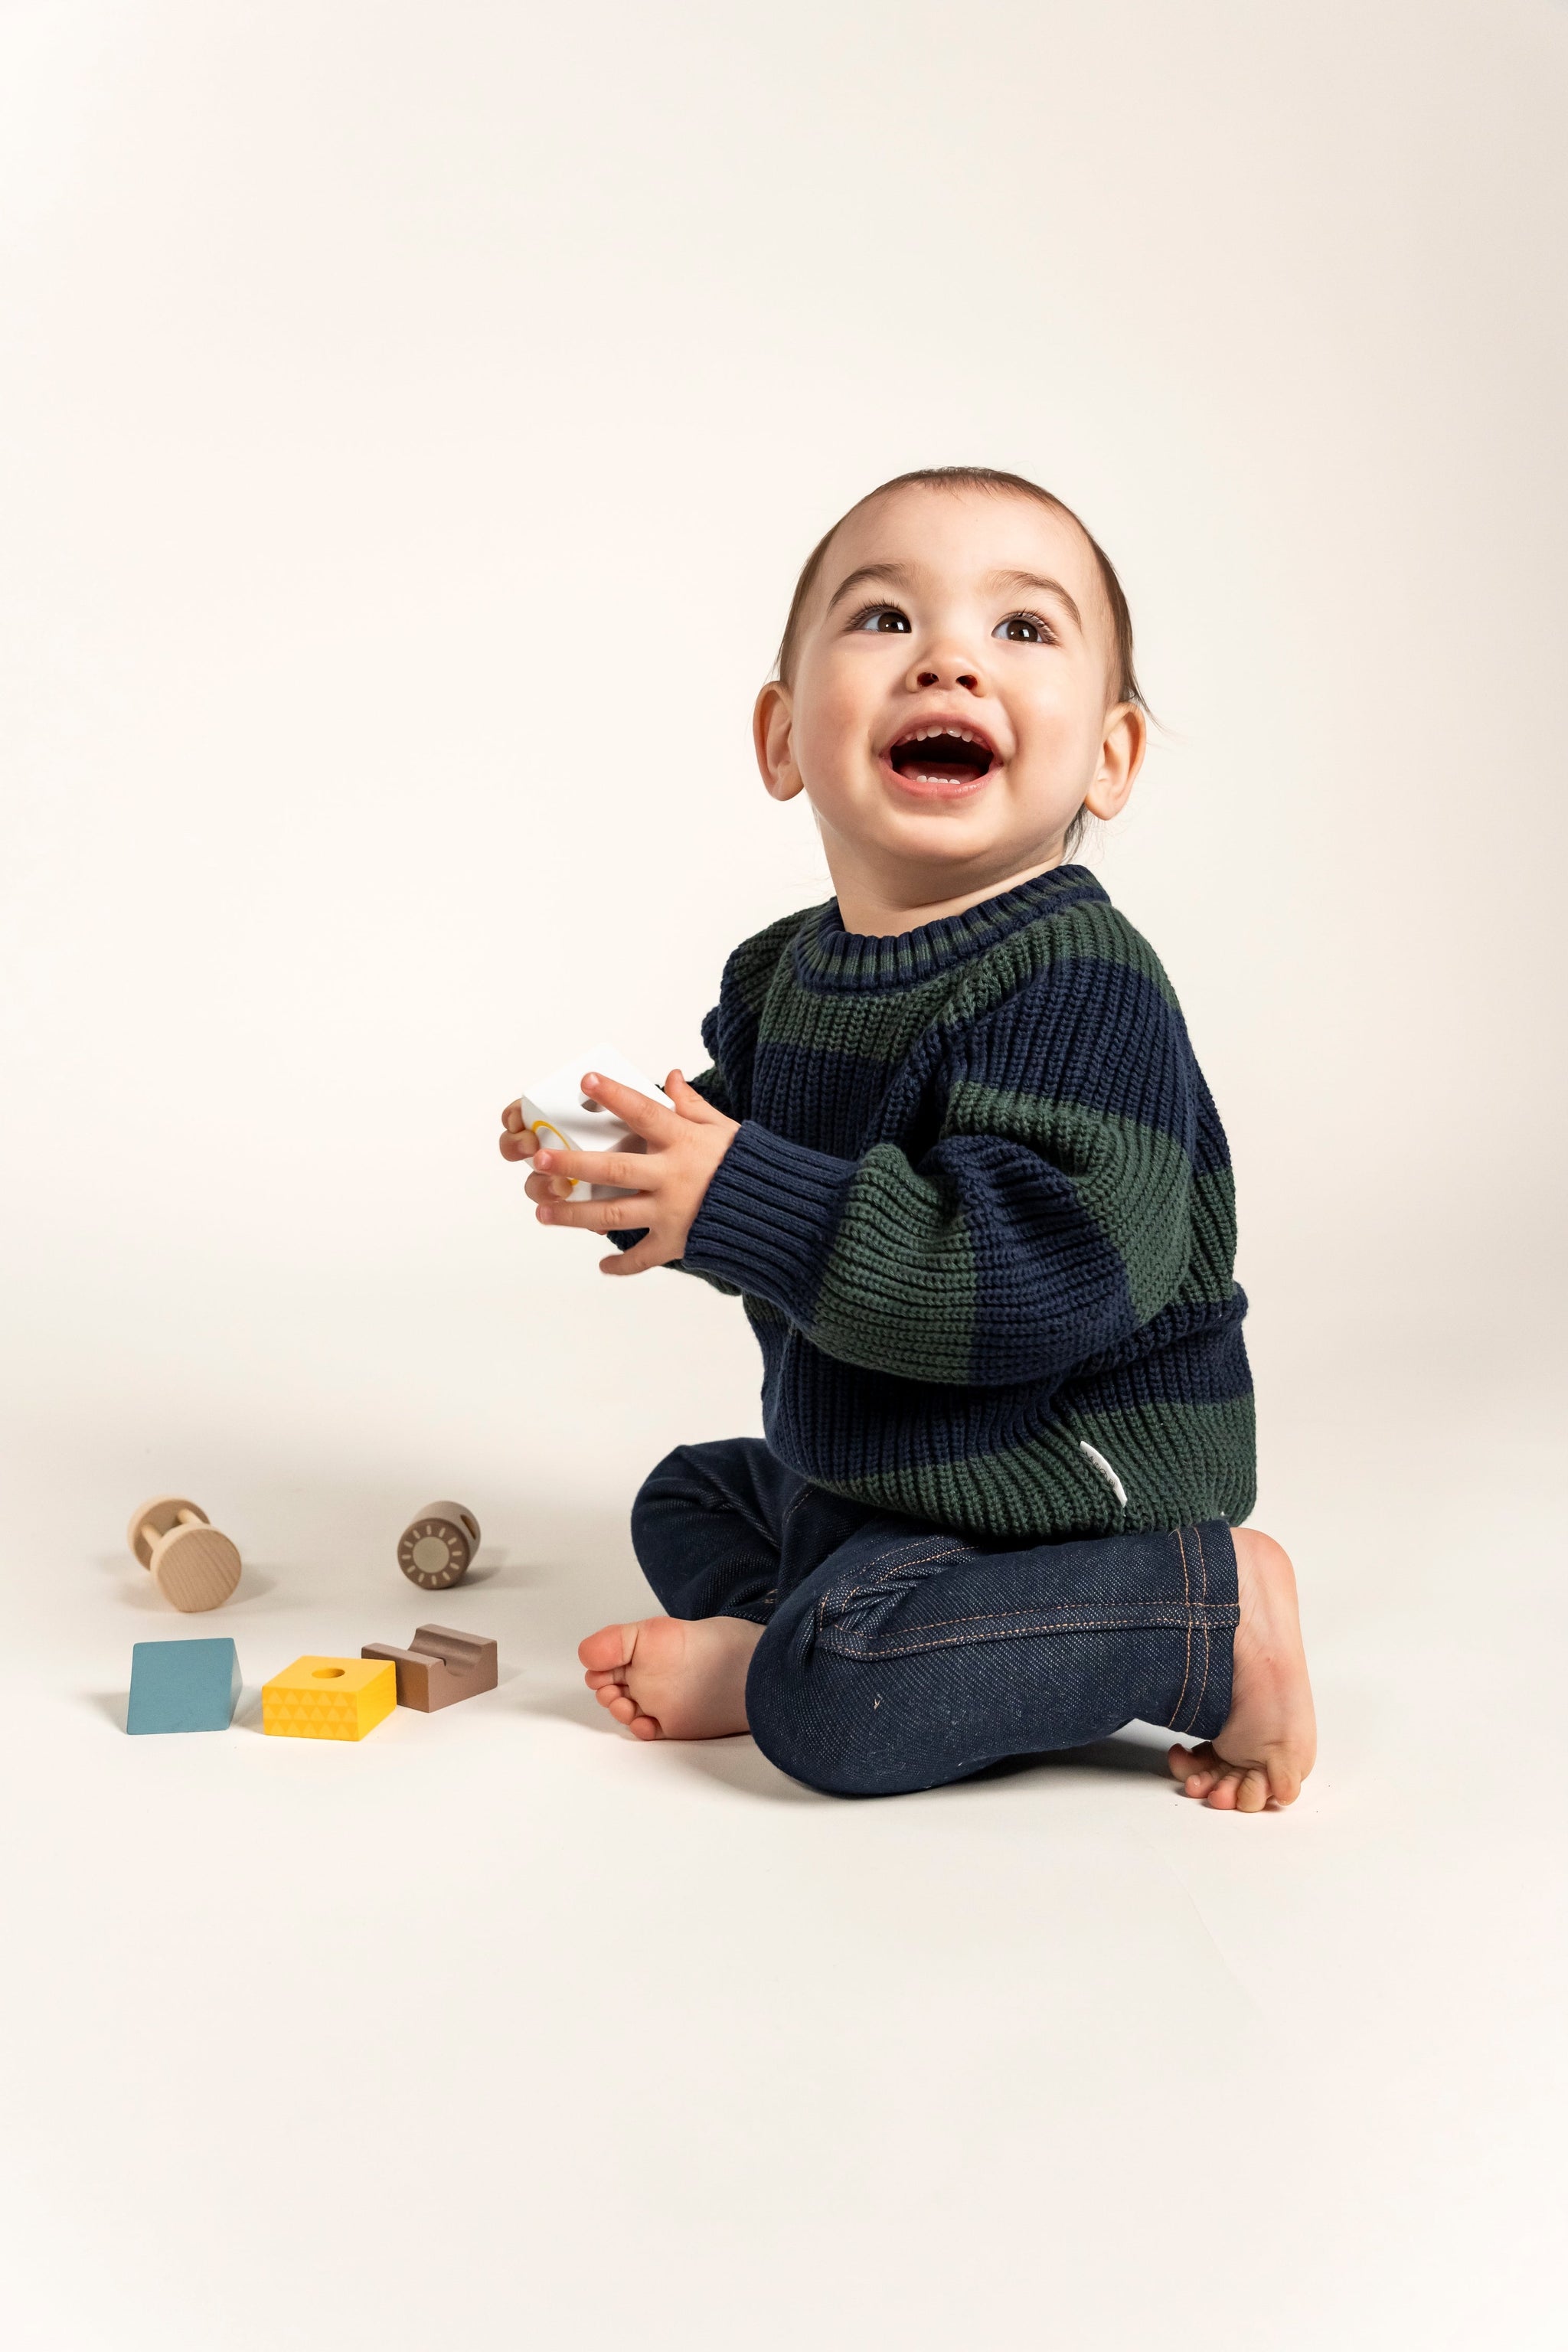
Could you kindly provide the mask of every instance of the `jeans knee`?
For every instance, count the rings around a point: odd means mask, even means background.
[[[682,1444],[672,1450],[646,1475],[635,1497],[631,1512],[634,1532],[639,1519],[674,1504],[687,1506],[708,1498],[710,1482],[704,1479],[695,1461],[693,1447]]]
[[[910,1784],[892,1771],[878,1734],[879,1696],[852,1667],[847,1675],[841,1661],[816,1655],[793,1627],[775,1617],[754,1651],[746,1685],[747,1716],[752,1735],[762,1753],[785,1775],[821,1793],[843,1797],[890,1794]]]
[[[749,1452],[752,1440],[679,1446],[659,1462],[645,1480],[633,1503],[630,1524],[634,1552],[657,1598],[669,1615],[690,1619],[731,1613],[758,1621],[768,1613],[778,1585],[778,1552],[769,1533],[765,1513],[756,1506]]]

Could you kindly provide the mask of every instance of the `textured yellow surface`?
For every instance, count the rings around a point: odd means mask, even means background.
[[[395,1669],[390,1662],[305,1655],[263,1685],[263,1728],[267,1734],[308,1738],[358,1740],[393,1711],[396,1702]]]

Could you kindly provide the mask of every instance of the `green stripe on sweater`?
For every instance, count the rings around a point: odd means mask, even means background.
[[[1026,1093],[960,1081],[952,1088],[942,1134],[995,1135],[1027,1145],[1068,1176],[1086,1213],[1122,1261],[1138,1320],[1145,1322],[1177,1297],[1189,1263],[1191,1165],[1181,1144],[1163,1131],[1131,1119]]]
[[[1251,1393],[1213,1403],[1169,1403],[1148,1401],[1127,1412],[1066,1413],[1066,1425],[1098,1449],[1121,1477],[1130,1496],[1124,1524],[1129,1528],[1170,1527],[1207,1517],[1224,1517],[1235,1525],[1247,1517],[1256,1501],[1256,1408]]]
[[[926,1380],[963,1382],[968,1379],[972,1355],[976,1288],[973,1245],[961,1217],[941,1222],[939,1188],[915,1172],[900,1150],[889,1144],[874,1148],[862,1159],[838,1226],[808,1329],[813,1342],[847,1362],[898,1374],[906,1373],[913,1358]],[[910,1254],[909,1236],[915,1232],[930,1233],[935,1220],[935,1235],[918,1259]]]

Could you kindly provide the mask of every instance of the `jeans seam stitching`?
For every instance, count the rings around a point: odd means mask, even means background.
[[[795,1511],[816,1492],[809,1485],[803,1484],[795,1496],[784,1508],[779,1522],[780,1535],[787,1528]]]
[[[1189,1614],[1186,1628],[1186,1642],[1184,1677],[1171,1719],[1174,1727],[1181,1727],[1183,1704],[1190,1680],[1192,1658],[1192,1627]],[[1190,1613],[1192,1601],[1191,1584],[1182,1529],[1174,1530],[1183,1570],[1184,1601]]]
[[[839,1609],[846,1608],[871,1581],[883,1582],[901,1566],[931,1565],[973,1552],[974,1548],[960,1543],[921,1559],[913,1557],[919,1547],[932,1540],[930,1536],[912,1539],[905,1538],[890,1551],[879,1554],[868,1563],[868,1570],[877,1568],[884,1559],[891,1562],[879,1578],[872,1579],[868,1574],[838,1599],[837,1604]],[[821,1605],[826,1608],[831,1596],[825,1595]],[[910,1555],[900,1559],[900,1554]]]
[[[1128,1625],[1117,1621],[1108,1620],[1057,1626],[1047,1625],[1020,1626],[1012,1634],[993,1636],[972,1633],[945,1635],[935,1641],[906,1643],[876,1651],[865,1645],[855,1647],[840,1639],[825,1641],[823,1645],[832,1654],[860,1660],[876,1660],[910,1654],[937,1647],[975,1643],[991,1639],[1032,1639],[1096,1631],[1127,1632],[1151,1629],[1157,1621],[1143,1620],[1142,1625]],[[980,1621],[950,1621],[955,1623]]]
[[[1032,1620],[1052,1615],[1063,1619],[1065,1631],[1077,1630],[1079,1624],[1100,1626],[1122,1622],[1131,1631],[1142,1626],[1162,1626],[1203,1623],[1207,1609],[1226,1610],[1231,1604],[1194,1602],[1189,1606],[1173,1601],[1166,1602],[1126,1604],[1127,1615],[1087,1618],[1075,1613],[1095,1606],[1102,1610],[1114,1604],[1064,1602],[977,1612],[952,1619],[925,1621],[925,1627],[952,1626],[1000,1620]]]
[[[1202,1718],[1203,1702],[1205,1695],[1211,1660],[1206,1619],[1203,1625],[1204,1651],[1203,1679],[1192,1709],[1191,1723],[1195,1727]],[[1206,1604],[1206,1561],[1202,1542],[1201,1528],[1194,1525],[1194,1530],[1202,1573],[1202,1599]]]

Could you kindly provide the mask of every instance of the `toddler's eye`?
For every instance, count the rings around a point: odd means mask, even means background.
[[[868,633],[910,634],[910,624],[906,614],[898,607],[887,604],[875,604],[865,608],[856,615],[850,625],[851,630]]]
[[[993,632],[993,635],[1015,642],[1042,644],[1052,642],[1053,636],[1048,625],[1037,614],[1021,611],[1009,615]]]

